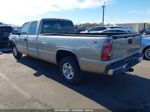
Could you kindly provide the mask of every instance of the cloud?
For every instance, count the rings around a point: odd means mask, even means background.
[[[19,24],[25,21],[24,17],[29,18],[31,17],[29,16],[35,16],[39,15],[52,11],[58,11],[69,10],[77,8],[81,9],[97,7],[101,5],[105,2],[107,3],[113,0],[3,0],[2,2],[1,0],[0,13],[0,21],[3,21],[16,24],[18,23]]]

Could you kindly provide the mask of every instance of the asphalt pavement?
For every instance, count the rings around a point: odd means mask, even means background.
[[[109,112],[120,109],[128,109],[126,110],[135,109],[141,109],[150,110],[150,61],[143,60],[140,64],[135,67],[135,71],[131,73],[126,74],[117,76],[108,76],[88,73],[84,73],[84,78],[81,84],[77,85],[70,85],[66,83],[60,78],[57,66],[53,64],[40,60],[28,56],[24,56],[21,60],[16,61],[9,50],[1,54],[0,55],[0,109],[59,109],[72,109],[76,110],[81,109],[98,109],[102,111],[106,110]]]

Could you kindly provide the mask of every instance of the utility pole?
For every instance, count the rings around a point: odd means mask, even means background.
[[[103,27],[105,24],[105,8],[106,6],[104,1],[104,4],[102,6],[103,12],[102,21]]]
[[[144,23],[144,32],[146,29],[146,23]]]

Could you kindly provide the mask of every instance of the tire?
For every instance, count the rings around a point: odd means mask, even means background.
[[[149,60],[150,60],[150,47],[149,47],[145,49],[143,53],[144,53],[144,59]]]
[[[68,83],[73,84],[77,84],[81,81],[82,77],[82,75],[78,64],[75,58],[73,57],[66,57],[62,59],[59,65],[60,74],[63,79]]]
[[[17,48],[15,47],[17,46],[13,46],[12,48],[13,56],[17,59],[21,59],[22,57],[22,53],[18,52]]]

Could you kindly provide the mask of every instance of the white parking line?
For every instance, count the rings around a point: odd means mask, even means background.
[[[31,96],[20,88],[11,81],[5,74],[1,73],[0,72],[0,77],[9,83],[15,90],[21,94],[27,99],[31,99]]]
[[[0,59],[4,59],[4,57],[1,53],[0,55]]]

